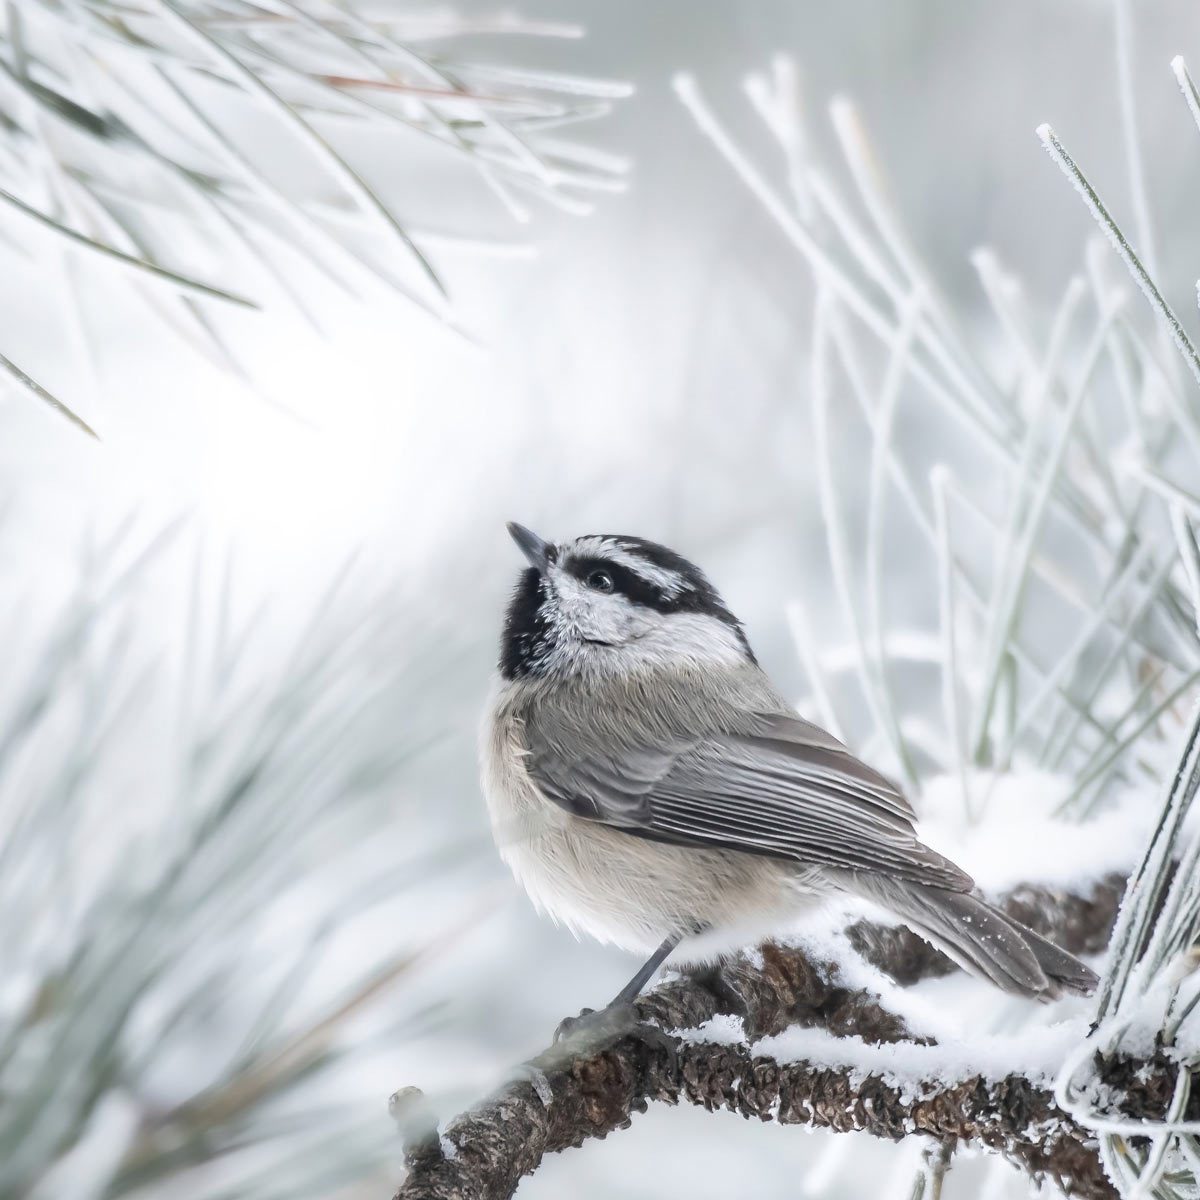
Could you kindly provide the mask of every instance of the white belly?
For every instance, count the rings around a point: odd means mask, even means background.
[[[483,786],[500,855],[537,907],[570,929],[648,956],[670,934],[692,934],[672,960],[700,961],[793,927],[797,915],[812,903],[816,881],[806,878],[802,868],[779,860],[729,851],[678,847],[637,837],[596,822],[573,817],[541,795],[526,770],[520,722],[503,714],[485,730],[482,758]]]

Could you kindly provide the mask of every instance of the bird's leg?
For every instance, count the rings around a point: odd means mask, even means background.
[[[665,960],[680,942],[682,935],[673,933],[665,940],[621,990],[608,1007],[631,1004],[641,992],[643,988]]]
[[[665,940],[607,1006],[599,1011],[584,1009],[577,1018],[567,1018],[559,1024],[555,1037],[555,1050],[586,1050],[594,1052],[628,1036],[634,1036],[651,1047],[665,1049],[673,1061],[675,1055],[674,1040],[657,1027],[640,1022],[633,1004],[642,989],[681,940],[682,934],[673,934]]]

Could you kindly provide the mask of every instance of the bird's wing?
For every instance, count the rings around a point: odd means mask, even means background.
[[[716,733],[693,739],[677,738],[659,746],[641,745],[606,754],[570,752],[540,730],[536,720],[527,723],[528,766],[535,782],[550,800],[577,816],[614,826],[636,836],[700,847],[717,847],[848,870],[868,870],[959,890],[972,886],[966,873],[918,841],[913,828],[914,812],[894,784],[853,756],[841,743],[814,725],[792,716],[763,713],[752,732]]]

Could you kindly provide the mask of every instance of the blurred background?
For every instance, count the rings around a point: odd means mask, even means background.
[[[0,50],[0,354],[36,384],[0,375],[0,626],[4,633],[0,872],[0,1194],[53,1198],[387,1196],[402,1170],[388,1094],[416,1084],[449,1116],[543,1046],[559,1019],[607,996],[631,971],[621,952],[575,941],[535,915],[497,860],[476,781],[475,742],[506,598],[520,564],[502,525],[515,518],[550,538],[621,531],[661,540],[701,563],[745,623],[761,661],[808,713],[837,709],[844,736],[892,770],[905,742],[856,684],[845,592],[867,594],[857,566],[839,585],[822,485],[856,529],[872,520],[873,444],[850,427],[847,383],[815,414],[812,370],[822,278],[701,127],[689,87],[798,220],[815,201],[796,164],[815,171],[819,236],[841,237],[818,180],[852,190],[829,103],[850,99],[891,207],[971,362],[959,371],[1006,395],[1016,459],[1039,410],[1026,385],[1040,372],[1053,419],[1089,378],[1086,321],[1048,348],[1072,276],[1128,293],[1133,371],[1160,381],[1132,389],[1154,420],[1185,369],[1156,350],[1153,321],[1113,256],[1086,248],[1095,226],[1033,132],[1049,120],[1137,244],[1169,300],[1193,323],[1200,141],[1168,62],[1200,52],[1200,17],[1180,0],[848,3],[529,0],[510,13],[489,4],[149,3],[9,0]],[[886,1175],[898,1196],[911,1183],[916,1151],[660,1108],[619,1136],[547,1163],[521,1196],[856,1195]],[[884,499],[875,590],[913,661],[899,668],[917,791],[954,757],[925,727],[941,719],[938,559],[897,517]],[[931,466],[951,462],[1003,527],[1011,478],[907,375],[893,433],[926,495]],[[1128,577],[1157,598],[1125,621],[1164,665],[1151,734],[1196,667],[1194,638],[1158,589],[1186,584],[1150,551]],[[1112,560],[1079,552],[1068,520],[1049,520],[1045,561],[1082,594],[1108,596]],[[1087,519],[1113,545],[1113,511],[1170,536],[1164,510],[1120,479]],[[1031,757],[1056,802],[1104,756],[1092,743],[1074,755]],[[955,1169],[947,1194],[1023,1194],[1016,1174],[978,1162]],[[894,304],[895,338],[848,355],[886,396],[887,348],[913,333]],[[1027,627],[1047,647],[1079,627],[1050,597]],[[790,151],[762,118],[762,90],[795,102]],[[1115,457],[1129,442],[1101,410],[1087,447]],[[1172,435],[1140,431],[1184,488]],[[1149,677],[1123,640],[1124,698]],[[380,90],[371,70],[396,62],[410,89]],[[1123,715],[1122,699],[1097,687],[1080,706]],[[825,687],[805,667],[806,643],[826,651]],[[405,46],[450,75],[418,80]],[[1114,787],[1156,776],[1150,751]],[[42,388],[98,436],[63,418]]]

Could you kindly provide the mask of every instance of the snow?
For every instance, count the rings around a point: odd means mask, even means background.
[[[1000,775],[979,771],[969,773],[968,784],[972,797],[988,797],[983,816],[973,824],[967,822],[959,777],[946,775],[931,779],[922,791],[919,806],[921,839],[971,873],[981,891],[994,895],[1022,883],[1082,891],[1090,884],[1111,872],[1127,873],[1137,862],[1149,834],[1155,807],[1145,795],[1130,791],[1117,796],[1110,805],[1083,824],[1055,816],[1054,811],[1067,795],[1071,785],[1064,777],[1029,770]]]
[[[719,1014],[693,1029],[670,1031],[686,1044],[704,1043],[722,1045],[732,1045],[743,1044],[746,1040],[743,1022],[741,1018],[731,1014]]]
[[[937,1044],[927,1045],[909,1041],[891,1044],[872,1044],[857,1036],[840,1037],[821,1029],[794,1026],[779,1034],[749,1042],[741,1018],[722,1013],[692,1029],[670,1031],[686,1044],[750,1045],[753,1053],[784,1063],[806,1063],[817,1068],[847,1069],[859,1078],[874,1074],[904,1091],[924,1083],[950,1085],[978,1076],[993,1082],[1015,1073],[1051,1088],[1064,1059],[1087,1037],[1091,1009],[1075,1000],[1049,1009],[1005,997],[962,975],[909,989],[888,988],[887,1007],[897,1012],[896,996],[901,996],[920,1021],[906,1016],[915,1032],[937,1037]],[[1022,1019],[1004,1021],[1004,1030],[990,1033],[995,1000],[1002,1007],[1012,1002],[1020,1007]],[[1068,1016],[1039,1023],[1028,1019],[1031,1012]],[[941,1014],[935,1000],[939,993],[942,999]],[[971,994],[968,1003],[963,999],[968,988]]]
[[[873,920],[883,912],[865,902],[856,901],[848,907],[831,907],[808,925],[803,936],[793,939],[793,943],[801,946],[817,961],[837,964],[838,984],[877,995],[883,1007],[900,1018],[914,1035],[938,1038],[957,1029],[956,1017],[964,1005],[958,1002],[947,1004],[933,981],[934,986],[902,987],[859,955],[851,946],[845,931],[859,913]],[[975,980],[965,983],[970,990],[970,1004],[977,1004],[981,987]],[[953,990],[957,993],[964,978],[954,980]],[[993,999],[989,990],[984,990],[985,1002]]]
[[[910,1042],[880,1045],[866,1043],[858,1036],[836,1037],[821,1029],[795,1027],[754,1043],[753,1051],[782,1063],[806,1063],[816,1067],[847,1069],[859,1075],[880,1075],[887,1083],[903,1090],[926,1082],[950,1086],[978,1075],[993,1082],[1015,1073],[1050,1087],[1063,1060],[1087,1033],[1088,1019],[1082,1016],[1041,1027],[1029,1027],[1012,1034],[973,1033],[969,1037],[948,1039],[931,1046]]]
[[[750,1045],[753,1053],[782,1062],[850,1070],[857,1078],[875,1074],[907,1094],[922,1083],[950,1085],[978,1075],[994,1081],[1015,1073],[1051,1088],[1064,1059],[1086,1038],[1092,1015],[1092,1001],[1069,996],[1046,1006],[1005,994],[962,972],[902,988],[859,958],[850,948],[842,930],[846,917],[831,910],[824,923],[794,941],[819,960],[837,962],[839,983],[879,995],[883,1007],[901,1017],[914,1035],[936,1039],[934,1046],[910,1042],[883,1045],[868,1043],[857,1037],[838,1037],[820,1029],[792,1027],[780,1034],[750,1042],[741,1018],[722,1014],[692,1029],[670,1031],[687,1044]]]

